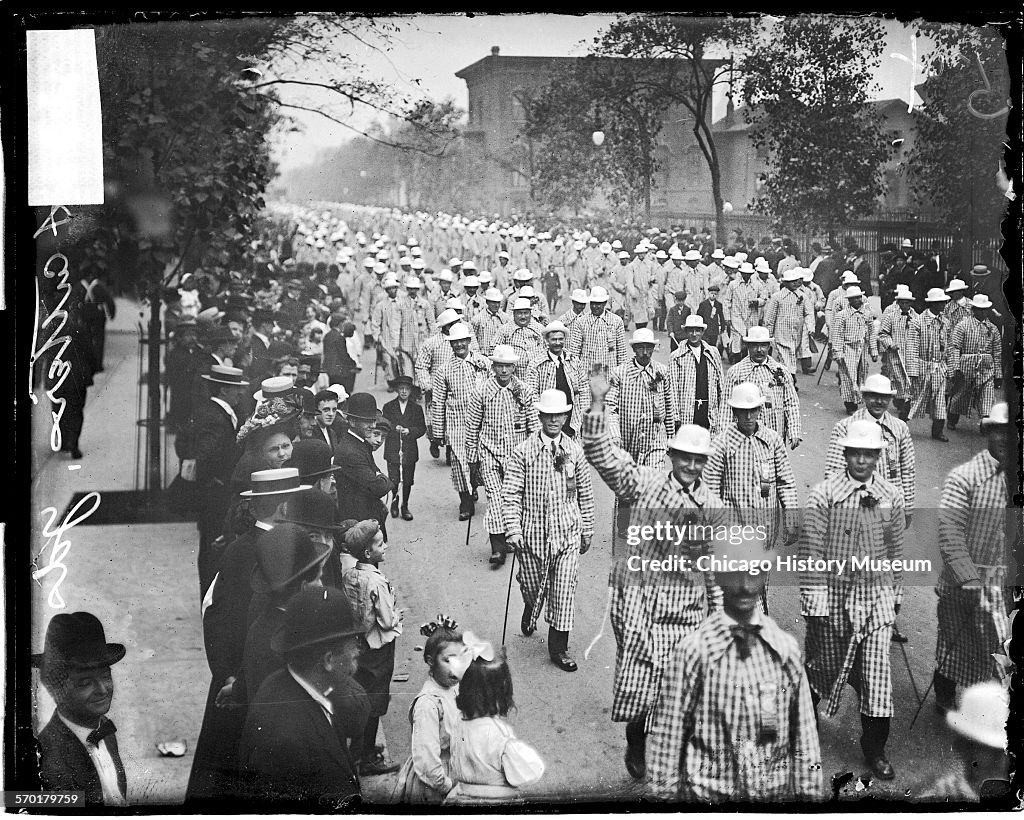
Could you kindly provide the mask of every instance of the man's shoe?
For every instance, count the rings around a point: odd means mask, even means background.
[[[577,671],[578,667],[576,663],[569,655],[567,651],[563,651],[550,656],[553,663],[564,671],[569,672]]]
[[[501,553],[493,553],[490,557],[489,562],[492,569],[497,569],[503,566],[506,561],[506,556]]]
[[[407,506],[401,508],[401,516],[403,520],[410,521],[414,519],[413,515]]]
[[[392,518],[397,518],[399,515],[399,510],[398,501],[396,500],[391,503],[390,509],[390,513]]]
[[[468,493],[460,493],[460,500],[458,521],[464,521],[472,517],[469,507],[471,500]]]
[[[440,450],[439,445],[435,442],[431,442],[429,448],[430,456],[436,459],[440,457]]]
[[[632,747],[628,747],[624,759],[625,764],[627,771],[634,780],[643,780],[646,776],[646,766],[642,750],[638,755]]]
[[[359,766],[359,776],[374,776],[386,774],[398,771],[400,765],[396,763],[388,763],[382,756],[378,755],[371,759],[360,763]]]
[[[909,639],[899,631],[898,627],[894,623],[892,631],[891,640],[898,643],[908,643]]]
[[[81,450],[76,447],[71,449],[71,458],[75,460],[79,460],[83,458],[83,454]]]
[[[881,780],[890,780],[894,779],[895,775],[894,769],[888,759],[883,756],[878,756],[871,758],[865,758],[865,759],[873,774]]]
[[[524,610],[521,620],[521,631],[524,636],[529,637],[535,632],[535,629],[530,627],[531,611],[527,606]]]

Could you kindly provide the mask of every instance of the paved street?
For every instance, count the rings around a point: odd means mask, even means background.
[[[210,676],[203,653],[195,559],[197,532],[192,524],[80,525],[66,532],[68,573],[59,590],[70,611],[91,610],[105,623],[109,640],[126,643],[129,654],[114,669],[116,692],[112,712],[128,771],[130,802],[174,802],[183,796]],[[506,641],[518,708],[511,717],[516,733],[536,748],[548,767],[543,779],[525,792],[531,798],[563,801],[636,799],[639,792],[623,767],[624,728],[609,721],[615,642],[604,616],[611,542],[612,493],[596,478],[597,513],[594,546],[581,560],[575,628],[569,642],[581,669],[575,674],[562,673],[548,661],[544,620],[533,637],[525,639],[517,629],[522,600],[513,588]],[[408,707],[426,675],[418,626],[442,611],[495,644],[500,642],[510,566],[492,572],[481,504],[470,528],[470,546],[466,546],[466,524],[457,520],[458,501],[443,460],[430,459],[425,439],[411,503],[415,521],[389,521],[390,547],[384,570],[405,609],[405,632],[398,641],[395,674],[408,673],[408,681],[393,684],[391,709],[382,722],[391,756],[400,763],[409,750]],[[106,369],[90,392],[81,444],[86,457],[78,463],[59,453],[33,464],[33,520],[44,525],[43,507],[55,506],[60,514],[76,492],[127,490],[133,487],[138,341],[133,327],[138,308],[122,301],[117,322],[108,332]],[[912,732],[908,731],[917,703],[902,653],[894,643],[892,657],[896,710],[888,752],[898,774],[893,782],[858,791],[856,780],[842,789],[848,796],[913,796],[916,788],[945,768],[950,741],[929,700]],[[928,418],[911,422],[917,450],[918,515],[908,536],[921,542],[914,556],[939,560],[934,515],[944,474],[983,446],[975,422],[966,419],[947,445],[930,440]],[[832,370],[816,385],[816,377],[799,377],[805,443],[792,454],[801,502],[823,474],[824,452],[831,426],[845,414]],[[910,640],[906,647],[911,670],[922,695],[931,678],[935,640],[935,595],[930,586],[909,587],[898,623]],[[848,689],[837,717],[820,724],[826,779],[838,772],[866,773],[858,745],[860,730],[854,693]],[[795,586],[775,586],[770,593],[770,613],[785,628],[804,638]],[[47,601],[57,576],[51,573],[36,588],[33,651],[40,651],[45,623],[56,612]],[[372,354],[366,351],[357,388],[375,393],[379,406],[389,399],[383,382],[373,385]],[[159,757],[154,744],[179,737],[188,741],[189,754],[179,759]],[[364,782],[364,793],[372,801],[387,801],[394,778],[382,777]],[[43,441],[50,417],[42,404],[34,410],[34,442]],[[48,719],[53,705],[40,687],[37,701],[39,726]],[[50,549],[37,538],[32,550],[44,565]],[[663,340],[654,358],[666,362],[669,343]],[[585,660],[583,652],[603,627],[604,633]]]

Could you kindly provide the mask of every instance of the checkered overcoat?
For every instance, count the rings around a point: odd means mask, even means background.
[[[612,713],[612,721],[629,722],[645,719],[658,701],[662,676],[680,639],[698,627],[710,609],[721,608],[721,592],[710,576],[695,569],[674,573],[637,571],[630,569],[630,556],[650,560],[682,555],[691,557],[711,551],[707,542],[639,539],[639,543],[614,551],[610,573],[610,618],[617,644]],[[638,528],[666,521],[680,527],[726,525],[724,503],[702,483],[685,489],[668,470],[637,466],[628,453],[614,445],[604,414],[587,411],[583,419],[583,444],[587,458],[619,499],[631,505],[629,526]]]
[[[707,402],[711,436],[716,436],[721,427],[721,407],[723,399],[723,383],[725,378],[720,353],[716,348],[701,340],[701,355],[708,358],[708,394],[706,398],[696,396],[697,359],[689,350],[689,345],[685,342],[671,355],[668,366],[668,374],[676,427],[682,424],[693,424],[695,407],[702,402]]]
[[[670,305],[674,303],[674,293],[680,290],[687,290],[687,295],[689,296],[687,276],[689,269],[684,263],[681,267],[676,267],[674,262],[670,261],[665,264],[665,284],[666,300]]]
[[[849,303],[845,295],[846,289],[841,286],[831,291],[828,295],[824,309],[825,323],[830,339],[834,336],[834,324],[836,315],[847,307]]]
[[[987,449],[951,471],[944,482],[939,512],[939,536],[943,567],[936,590],[938,597],[938,637],[936,653],[936,667],[940,673],[964,687],[995,678],[997,673],[992,653],[1000,653],[1004,642],[1010,635],[1004,590],[1012,581],[1007,577],[1007,546],[1005,538],[1005,523],[1008,515],[1005,474]],[[978,587],[962,587],[964,583],[975,580],[982,582]]]
[[[786,289],[781,289],[770,296],[765,307],[764,324],[773,338],[776,355],[794,376],[797,371],[797,357],[803,353],[801,346],[804,335],[814,328],[815,315],[813,301],[804,294]]]
[[[775,547],[785,510],[796,511],[798,503],[794,476],[788,449],[780,436],[773,430],[762,425],[749,437],[740,431],[735,422],[730,422],[716,438],[702,476],[709,490],[720,498],[730,511],[730,524],[764,526],[767,534],[764,544],[766,551]]]
[[[511,321],[511,317],[506,313],[500,310],[493,314],[486,309],[477,313],[471,323],[472,329],[482,354],[488,356],[492,353],[498,335],[502,327]]]
[[[466,418],[471,397],[488,377],[491,371],[490,362],[480,354],[471,351],[464,360],[454,356],[435,373],[432,384],[431,431],[436,438],[446,438],[452,449],[451,467],[453,486],[458,493],[470,491],[466,451]]]
[[[733,419],[732,408],[727,404],[734,386],[744,382],[752,382],[758,385],[766,400],[758,421],[779,433],[788,446],[794,441],[802,438],[802,429],[799,400],[792,375],[777,361],[769,356],[762,365],[755,363],[747,356],[727,370],[722,392],[722,405],[719,412],[719,418],[724,421]]]
[[[667,441],[674,433],[675,415],[667,368],[663,363],[652,361],[642,369],[634,358],[612,371],[609,380],[611,386],[606,398],[613,435],[638,464],[655,467],[663,465]]]
[[[655,710],[647,743],[647,758],[653,795],[662,800],[713,803],[732,801],[755,802],[784,802],[824,798],[818,729],[798,641],[767,616],[761,616],[758,635],[749,639],[750,657],[742,659],[730,629],[735,621],[718,611],[678,643],[663,679],[662,693]]]
[[[859,386],[867,376],[870,358],[878,356],[877,339],[877,328],[872,311],[864,304],[858,310],[850,306],[837,313],[834,322],[834,332],[831,338],[834,358],[839,364],[840,392],[843,403],[861,404],[861,398]]]
[[[827,449],[825,463],[825,477],[845,474],[847,467],[843,448],[839,443],[847,434],[851,423],[855,421],[872,421],[880,426],[885,447],[881,451],[875,472],[902,491],[906,511],[913,514],[916,494],[916,461],[913,440],[907,424],[887,411],[877,420],[863,407],[848,416],[840,419],[832,429]]]
[[[574,323],[586,312],[586,308],[580,313],[576,313],[571,307],[570,309],[557,318],[562,322],[570,331]],[[565,342],[568,343],[568,337]]]
[[[582,536],[592,536],[594,529],[594,500],[591,474],[579,444],[562,434],[554,456],[541,434],[534,434],[514,449],[508,460],[501,492],[506,536],[522,535],[522,548],[517,555],[519,566],[517,577],[525,605],[531,609],[530,628],[535,628],[542,607],[546,604],[546,619],[552,629],[569,632],[573,625],[574,595],[578,578],[579,550]]]
[[[955,328],[962,319],[968,318],[974,316],[970,306],[970,302],[965,296],[959,299],[950,301],[946,303],[943,314],[950,328]]]
[[[910,379],[906,369],[907,355],[907,346],[910,324],[913,320],[913,313],[904,317],[898,303],[893,303],[883,312],[878,336],[878,346],[882,361],[882,374],[889,378],[896,393],[896,400],[904,400],[910,398],[911,388]]]
[[[982,322],[972,316],[961,320],[953,329],[947,349],[948,372],[953,380],[963,385],[949,398],[948,412],[970,416],[975,408],[980,418],[988,415],[994,402],[994,380],[1002,378],[1001,347],[1000,335],[994,324],[987,320]]]
[[[419,296],[412,298],[405,296],[403,300],[403,315],[400,345],[400,349],[408,354],[411,360],[415,361],[419,348],[432,332],[434,323],[433,307],[425,297]]]
[[[569,355],[563,351],[562,359],[567,379],[572,390],[572,412],[568,423],[577,434],[580,429],[581,419],[590,402],[589,385],[589,375],[578,358]],[[556,366],[549,354],[546,352],[533,360],[529,369],[527,382],[539,396],[546,390],[556,389]]]
[[[928,414],[936,421],[945,420],[947,416],[946,385],[947,370],[946,357],[947,336],[950,330],[942,316],[937,316],[926,309],[911,322],[908,329],[906,366],[909,377],[914,381],[912,406],[910,416],[914,419]]]
[[[871,717],[890,717],[893,711],[890,658],[890,640],[896,605],[902,602],[902,571],[852,571],[850,557],[897,560],[903,559],[904,508],[901,490],[875,474],[866,482],[854,482],[846,472],[825,479],[811,490],[805,506],[800,558],[848,560],[842,576],[834,572],[811,570],[801,573],[801,614],[809,617],[805,647],[807,671],[812,690],[826,701],[826,715],[835,715],[847,679],[857,681],[860,692],[860,712]]]
[[[582,362],[585,371],[589,373],[595,363],[601,363],[612,369],[626,362],[628,355],[623,320],[606,309],[599,317],[590,312],[584,312],[570,328],[569,340],[567,351]]]
[[[758,324],[761,308],[751,304],[763,298],[762,290],[751,280],[744,282],[742,277],[733,281],[728,287],[723,299],[723,308],[730,323],[731,331],[730,349],[732,353],[739,353],[742,349],[742,337],[746,335],[749,328]]]
[[[543,326],[533,319],[527,327],[520,327],[512,321],[507,322],[498,332],[494,342],[495,346],[502,344],[511,345],[517,352],[519,357],[514,369],[514,376],[523,381],[527,381],[531,362],[547,349],[543,336]]]

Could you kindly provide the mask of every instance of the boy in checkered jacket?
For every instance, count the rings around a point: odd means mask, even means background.
[[[724,609],[716,611],[679,643],[665,674],[647,742],[647,764],[653,796],[666,801],[721,802],[786,802],[824,799],[820,747],[810,690],[797,641],[760,610],[760,600],[766,579],[765,572],[715,572],[715,580],[723,593]],[[715,552],[732,560],[759,562],[765,560],[764,544],[758,540],[738,545],[719,545]]]

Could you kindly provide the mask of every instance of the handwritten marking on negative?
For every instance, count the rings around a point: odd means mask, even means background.
[[[48,507],[41,511],[41,515],[50,517],[42,532],[42,537],[50,544],[49,561],[43,566],[33,572],[32,578],[37,581],[53,572],[60,572],[48,595],[48,603],[52,608],[61,609],[66,608],[66,603],[60,592],[60,587],[69,572],[64,561],[72,543],[64,537],[70,530],[90,517],[99,508],[101,501],[100,493],[93,491],[84,496],[68,513],[56,529],[51,529],[58,514],[56,507]],[[79,511],[89,503],[93,505],[79,515]],[[38,565],[35,560],[32,565]]]

